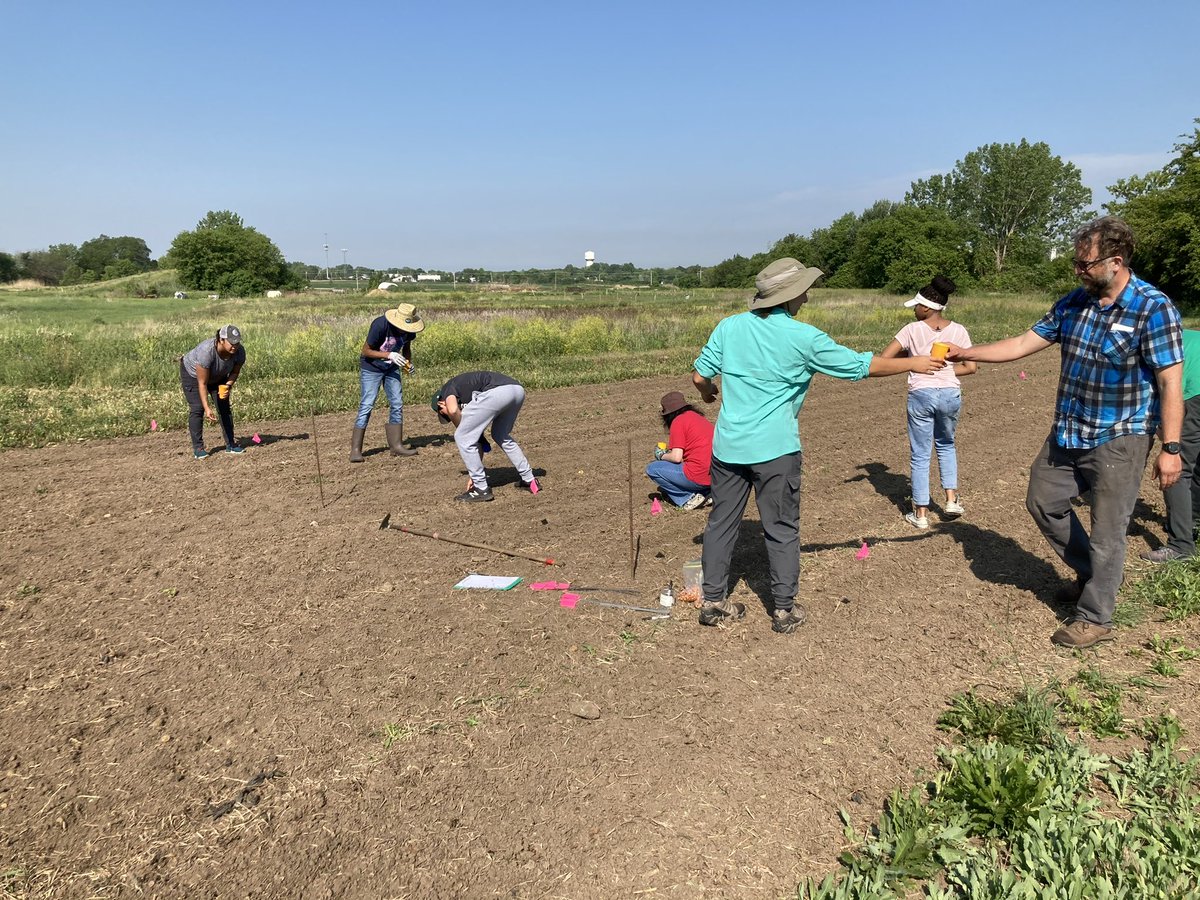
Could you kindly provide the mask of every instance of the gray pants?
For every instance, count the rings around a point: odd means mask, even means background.
[[[1075,619],[1110,628],[1117,592],[1122,582],[1128,524],[1137,499],[1151,443],[1150,435],[1121,436],[1090,450],[1071,450],[1059,447],[1051,434],[1031,465],[1026,505],[1030,515],[1057,554],[1085,584],[1075,610]],[[1072,500],[1090,489],[1092,529],[1090,537],[1075,513]]]
[[[1182,472],[1179,480],[1164,492],[1167,516],[1168,547],[1188,558],[1195,553],[1195,540],[1196,518],[1200,516],[1200,481],[1195,470],[1200,451],[1200,395],[1185,400],[1181,447]]]
[[[704,602],[720,602],[726,598],[732,557],[738,537],[742,517],[753,486],[764,533],[772,584],[772,595],[776,610],[792,609],[797,591],[800,567],[799,554],[799,525],[802,454],[798,452],[765,462],[746,465],[727,464],[713,456],[710,469],[713,505],[704,534],[702,556]]]
[[[528,483],[534,479],[532,469],[518,444],[510,435],[526,396],[524,388],[519,385],[501,385],[482,392],[475,392],[468,402],[463,405],[461,421],[455,432],[455,442],[476,489],[485,490],[488,485],[478,441],[490,423],[492,437],[515,467],[522,480]]]

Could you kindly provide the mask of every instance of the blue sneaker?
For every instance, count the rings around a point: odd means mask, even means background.
[[[209,455],[207,451],[203,449],[198,450],[194,450],[193,455],[194,459],[200,460],[208,457]]]
[[[227,446],[224,453],[231,454],[241,454],[245,452],[245,449],[240,446],[235,445],[233,446]]]

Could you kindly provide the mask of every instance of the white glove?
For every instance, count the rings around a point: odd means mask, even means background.
[[[388,356],[389,361],[403,369],[408,366],[405,359],[399,352],[391,352]]]

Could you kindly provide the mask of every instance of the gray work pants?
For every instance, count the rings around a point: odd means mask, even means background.
[[[799,525],[802,454],[798,452],[764,462],[746,465],[725,463],[713,456],[710,469],[713,505],[704,534],[702,556],[703,580],[703,599],[707,602],[720,602],[726,598],[732,557],[738,537],[743,514],[753,486],[765,538],[775,610],[787,610],[793,607],[799,580]]]
[[[1200,395],[1185,400],[1183,426],[1180,440],[1182,471],[1179,480],[1164,492],[1168,541],[1167,546],[1185,557],[1191,557],[1195,552],[1195,538],[1196,518],[1200,516],[1200,481],[1195,470],[1200,451]]]
[[[492,437],[514,466],[522,480],[527,483],[533,480],[534,476],[530,465],[516,441],[510,435],[526,395],[524,388],[519,385],[501,385],[482,392],[475,392],[467,403],[461,407],[462,418],[454,434],[455,442],[475,488],[483,491],[488,485],[478,441],[490,423]]]
[[[1150,435],[1123,435],[1090,450],[1062,449],[1051,434],[1031,465],[1026,505],[1030,515],[1057,554],[1085,584],[1076,607],[1075,619],[1110,628],[1117,590],[1122,582],[1128,524],[1137,499],[1151,443]],[[1075,512],[1072,499],[1091,490],[1091,530],[1090,537]]]

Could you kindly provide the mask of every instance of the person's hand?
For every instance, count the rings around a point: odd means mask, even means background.
[[[700,387],[699,390],[702,400],[707,404],[715,402],[716,397],[719,392],[715,384],[707,387]]]
[[[229,398],[232,385],[228,383],[225,383],[218,386],[218,397],[223,400]]]
[[[1170,454],[1161,451],[1156,458],[1153,477],[1158,480],[1160,489],[1165,490],[1174,485],[1180,479],[1182,468],[1182,461],[1179,454]]]
[[[962,355],[964,352],[964,348],[946,341],[948,348],[946,355],[946,359],[950,361],[966,361]]]
[[[935,373],[946,366],[947,361],[943,359],[934,359],[929,356],[921,356],[912,358],[913,367],[911,371],[921,374],[931,375]]]
[[[388,358],[391,363],[396,365],[403,369],[406,368],[406,362],[404,357],[398,352],[392,352],[388,354]]]
[[[212,411],[211,407],[205,406],[204,413],[204,417],[208,420],[214,422],[218,421],[217,415]]]
[[[662,460],[666,452],[666,451],[659,447],[655,447],[654,456],[655,460],[660,461]]]

